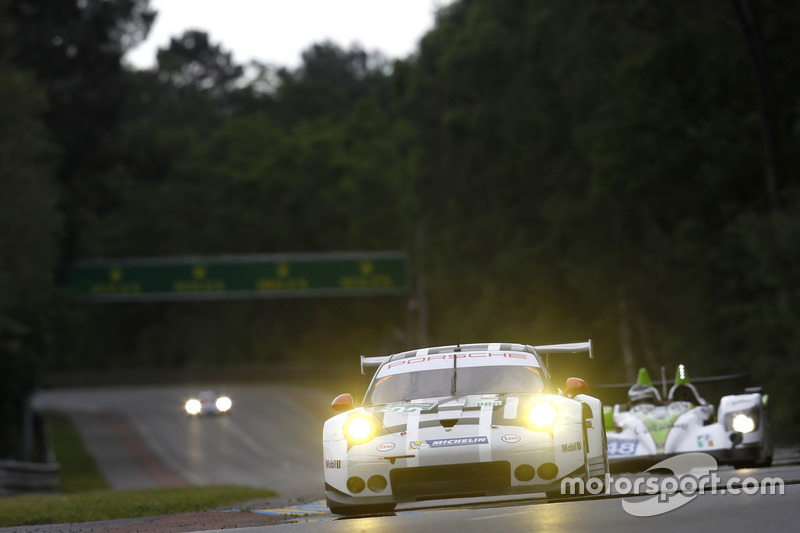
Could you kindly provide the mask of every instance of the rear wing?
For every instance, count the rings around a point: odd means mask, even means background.
[[[542,345],[532,347],[539,353],[545,355],[556,354],[589,352],[589,359],[593,359],[592,342],[590,338],[590,340],[583,342],[559,344]]]
[[[545,355],[555,354],[574,353],[588,352],[590,358],[593,358],[592,341],[589,340],[584,342],[533,346],[534,350],[539,353]],[[360,368],[362,374],[366,374],[365,368],[372,367],[378,367],[392,356],[368,356],[360,355]]]
[[[392,356],[375,356],[369,357],[361,355],[360,358],[361,362],[360,364],[361,370],[361,374],[366,374],[365,367],[377,367],[381,365],[384,361],[388,360]]]

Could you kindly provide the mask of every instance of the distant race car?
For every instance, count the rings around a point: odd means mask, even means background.
[[[232,407],[232,400],[227,396],[217,394],[213,391],[208,390],[200,392],[195,398],[188,399],[183,406],[188,415],[196,416],[224,414],[229,413]]]
[[[745,393],[723,396],[717,409],[700,396],[696,388],[691,382],[683,364],[677,368],[675,380],[668,393],[663,399],[644,368],[640,369],[637,381],[628,391],[629,403],[603,408],[607,432],[609,460],[614,470],[661,461],[666,456],[689,452],[705,452],[715,457],[718,463],[742,467],[767,466],[772,463],[773,445],[767,409],[768,397],[759,387],[745,389]]]
[[[601,401],[585,394],[589,386],[579,378],[568,378],[563,392],[553,385],[542,355],[591,351],[590,342],[539,346],[505,343],[453,345],[408,351],[384,357],[361,357],[361,367],[377,366],[361,407],[355,407],[351,394],[340,394],[331,405],[341,413],[325,421],[323,432],[323,459],[326,499],[331,511],[341,515],[388,512],[399,502],[444,498],[545,492],[550,496],[561,496],[560,483],[563,478],[596,479],[604,483],[608,469]]]

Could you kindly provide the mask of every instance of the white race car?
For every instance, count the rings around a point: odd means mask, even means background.
[[[580,378],[569,378],[562,392],[552,384],[542,355],[591,351],[590,342],[541,346],[504,343],[454,345],[415,350],[384,357],[361,357],[361,367],[378,366],[361,407],[355,408],[351,394],[342,394],[333,401],[333,409],[343,412],[325,421],[323,432],[324,475],[327,504],[332,512],[343,515],[388,512],[399,502],[456,497],[484,496],[542,492],[558,497],[562,478],[604,481],[608,467],[601,401],[585,394],[589,386]]]
[[[210,415],[225,414],[229,413],[232,407],[232,401],[227,395],[217,395],[214,391],[208,390],[199,393],[197,397],[191,398],[185,402],[184,409],[187,414],[193,416]]]
[[[674,383],[663,399],[644,368],[640,370],[637,383],[629,388],[629,403],[605,408],[609,460],[615,470],[641,470],[644,466],[662,460],[666,456],[689,452],[702,452],[711,454],[720,463],[740,467],[769,466],[772,460],[773,446],[767,410],[768,398],[759,388],[747,388],[743,394],[727,395],[721,398],[718,409],[703,398],[689,379],[684,366],[679,365]]]

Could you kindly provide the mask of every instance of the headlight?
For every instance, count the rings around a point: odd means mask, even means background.
[[[532,405],[528,412],[528,421],[536,428],[540,428],[542,429],[551,427],[556,421],[558,417],[558,412],[555,406],[547,402],[543,402]]]
[[[201,410],[201,404],[199,400],[195,399],[191,399],[186,402],[185,407],[186,412],[191,415],[197,415]]]
[[[353,415],[344,423],[343,430],[345,437],[353,444],[361,444],[370,440],[375,434],[374,418],[363,415]]]
[[[732,420],[732,428],[736,431],[742,433],[747,433],[752,432],[755,428],[755,423],[754,419],[749,416],[741,413],[734,416]]]
[[[759,429],[760,425],[760,419],[762,414],[757,406],[752,408],[727,413],[724,419],[726,430],[732,430],[741,433],[750,433]]]
[[[222,412],[226,412],[232,407],[232,403],[231,399],[225,396],[222,396],[217,399],[215,403],[217,409]]]

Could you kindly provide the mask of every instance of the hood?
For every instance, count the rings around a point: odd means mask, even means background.
[[[484,408],[492,407],[492,420],[503,418],[510,414],[512,418],[517,416],[517,408],[521,395],[481,394],[453,397],[420,399],[408,401],[392,402],[388,404],[366,407],[378,417],[386,428],[392,433],[404,431],[412,418],[421,427],[453,427],[456,423],[465,424],[477,424]]]

